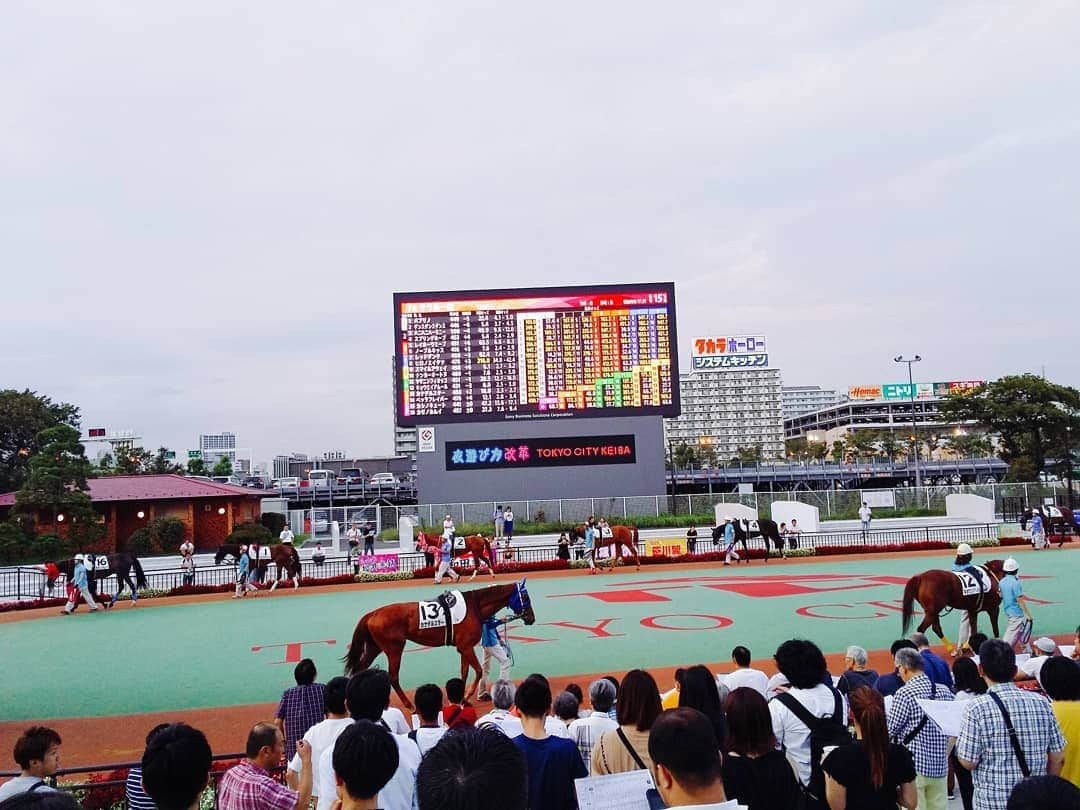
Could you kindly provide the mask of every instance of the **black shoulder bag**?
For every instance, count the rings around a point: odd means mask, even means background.
[[[923,717],[909,733],[903,738],[902,743],[905,747],[913,741],[921,732],[926,725],[929,719],[928,715],[923,711]],[[936,682],[931,679],[931,693],[930,700],[936,700]]]
[[[1009,714],[1000,698],[996,693],[987,692],[997,705],[1004,719],[1010,740],[1024,778],[1030,777],[1031,772],[1029,768],[1016,731],[1013,725]]]

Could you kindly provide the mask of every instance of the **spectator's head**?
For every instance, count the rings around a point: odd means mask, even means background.
[[[751,660],[751,652],[747,647],[739,645],[732,650],[732,659],[736,666],[743,668],[749,667]]]
[[[384,670],[368,669],[357,673],[350,678],[346,692],[346,705],[352,718],[356,720],[365,719],[377,722],[389,704],[391,686],[389,676]]]
[[[580,706],[584,701],[583,691],[579,685],[575,683],[569,683],[564,690],[575,696]]]
[[[298,685],[309,685],[315,682],[317,674],[316,667],[313,661],[309,658],[304,658],[298,663],[294,669],[294,677]]]
[[[979,672],[978,667],[971,658],[962,657],[953,662],[952,670],[956,691],[964,691],[974,694],[985,694],[987,690],[987,685]]]
[[[143,788],[159,810],[186,810],[199,805],[199,798],[208,782],[212,756],[211,749],[204,734],[197,729],[182,723],[175,723],[149,734],[141,762]]]
[[[771,716],[766,699],[755,689],[747,687],[739,687],[732,691],[725,700],[725,706],[728,734],[724,750],[733,751],[743,756],[760,756],[776,748],[776,740],[772,727]]]
[[[336,676],[325,684],[324,693],[324,712],[329,715],[345,716],[346,712],[345,702],[349,678],[342,676]]]
[[[280,761],[285,751],[284,736],[279,728],[274,723],[260,722],[254,725],[250,731],[246,742],[245,751],[247,758],[267,770],[277,765]]]
[[[399,752],[398,747],[390,732],[381,725],[362,719],[345,728],[337,738],[333,748],[332,765],[338,783],[353,800],[373,799],[392,778],[399,764]]]
[[[1080,666],[1070,659],[1060,656],[1053,656],[1041,668],[1039,672],[1039,682],[1046,693],[1053,701],[1075,701],[1080,700]]]
[[[913,644],[914,643],[917,649],[921,650],[930,647],[928,638],[924,633],[918,632],[914,632],[909,637]]]
[[[443,737],[422,759],[416,778],[416,794],[419,810],[525,810],[528,800],[528,772],[524,755],[517,745],[498,730],[490,728],[466,728]]]
[[[1042,775],[1026,778],[1015,785],[1006,805],[1007,810],[1074,810],[1080,806],[1080,789],[1067,780],[1055,775]]]
[[[996,683],[1004,683],[1012,680],[1016,673],[1015,652],[1009,644],[999,639],[990,639],[982,644],[979,648],[980,666],[986,679]]]
[[[914,643],[910,640],[905,638],[906,639],[899,639],[893,642],[890,646],[890,654],[895,655],[898,650],[906,648],[911,649],[917,649]]]
[[[461,678],[455,677],[449,679],[445,684],[446,697],[449,703],[460,704],[464,701],[466,688],[465,681]]]
[[[721,773],[720,744],[714,733],[712,724],[706,716],[693,708],[682,707],[662,713],[653,723],[649,733],[648,752],[653,764],[654,783],[668,807],[722,802],[726,800]]]
[[[16,741],[13,753],[15,760],[26,774],[40,778],[54,775],[59,768],[62,741],[58,733],[51,729],[43,726],[34,726],[27,729]]]
[[[515,685],[509,680],[499,679],[493,685],[491,691],[493,705],[497,709],[504,710],[509,710],[514,704],[516,689]]]
[[[822,683],[827,671],[827,666],[823,655],[818,647],[812,642],[800,639],[794,639],[783,642],[778,648],[774,656],[777,667],[793,687],[805,689],[812,688]]]
[[[81,810],[81,806],[70,793],[63,791],[25,791],[15,794],[0,802],[0,810]]]
[[[673,676],[677,689],[681,689],[683,683],[683,679],[686,672],[685,668],[680,667],[675,669]]]
[[[662,710],[658,687],[650,673],[640,669],[635,669],[628,672],[624,677],[618,690],[617,721],[620,725],[632,726],[641,731],[648,731]]]
[[[916,650],[904,648],[897,651],[894,656],[894,663],[901,678],[905,683],[912,678],[924,673],[925,666],[925,662],[920,653]]]
[[[593,711],[607,713],[615,703],[616,689],[606,678],[601,678],[592,682],[589,687],[589,698]]]
[[[616,690],[616,694],[619,687],[620,683],[619,679],[612,675],[602,676],[611,683]]]
[[[884,782],[889,755],[890,744],[883,697],[880,693],[868,686],[861,686],[852,691],[849,696],[849,701],[852,715],[870,765],[871,782],[875,788],[880,788]]]
[[[701,665],[696,665],[687,669],[683,677],[683,682],[679,697],[679,707],[685,707],[697,709],[715,722],[718,717],[722,718],[723,710],[716,679],[707,667]]]
[[[972,634],[968,642],[971,649],[977,653],[983,643],[989,638],[985,633],[977,632]]]
[[[1052,656],[1057,649],[1056,643],[1049,637],[1043,636],[1035,640],[1032,644],[1033,652],[1035,656]]]
[[[845,661],[850,668],[862,668],[866,666],[868,659],[867,651],[861,647],[856,645],[852,645],[847,648],[845,655]]]
[[[535,718],[541,718],[545,716],[550,708],[552,699],[550,688],[546,681],[530,676],[523,681],[517,689],[514,700],[517,708],[524,717]]]
[[[553,703],[553,711],[554,715],[567,724],[578,717],[579,703],[577,698],[571,693],[567,691],[562,691],[555,699]]]
[[[435,684],[428,683],[418,687],[415,692],[414,700],[417,713],[422,721],[427,724],[437,724],[439,715],[443,706],[442,690]]]

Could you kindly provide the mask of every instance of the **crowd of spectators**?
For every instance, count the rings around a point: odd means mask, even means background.
[[[314,662],[301,661],[272,721],[254,723],[246,735],[243,759],[224,773],[215,787],[219,810],[307,810],[313,801],[319,810],[456,810],[576,808],[576,779],[601,777],[591,789],[603,791],[603,776],[644,770],[653,785],[639,806],[709,808],[733,799],[753,810],[903,808],[985,810],[1080,809],[1080,666],[1048,639],[1037,639],[1038,665],[1018,667],[1014,648],[999,639],[974,639],[979,658],[961,657],[950,664],[932,652],[924,636],[916,634],[892,644],[893,671],[880,674],[869,668],[866,650],[854,644],[847,649],[842,673],[830,674],[822,651],[810,641],[792,638],[775,649],[775,675],[751,667],[751,651],[743,645],[732,650],[730,671],[718,674],[699,664],[678,670],[674,688],[663,692],[652,675],[641,668],[594,680],[585,691],[573,683],[556,695],[542,673],[491,684],[491,710],[482,714],[467,701],[463,679],[419,686],[413,694],[416,714],[410,719],[391,705],[388,673],[375,669],[318,683]],[[152,728],[140,763],[128,776],[125,795],[132,810],[196,810],[210,783],[211,749],[203,733],[181,722]],[[63,743],[56,731],[36,725],[19,737],[13,753],[21,774],[0,786],[0,810],[66,810],[79,806],[71,795],[54,787]],[[949,735],[924,711],[927,701],[962,702],[957,733]]]

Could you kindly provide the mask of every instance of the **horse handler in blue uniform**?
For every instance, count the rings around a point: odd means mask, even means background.
[[[88,577],[83,554],[76,554],[74,558],[74,566],[72,578],[69,588],[68,601],[60,613],[64,615],[71,615],[76,609],[80,593],[91,611],[95,612],[99,609],[88,586]]]

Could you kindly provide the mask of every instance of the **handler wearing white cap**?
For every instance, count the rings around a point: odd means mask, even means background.
[[[1025,637],[1029,632],[1029,624],[1032,620],[1018,575],[1019,567],[1018,562],[1011,557],[1005,560],[1003,567],[1005,574],[999,584],[1002,597],[1002,610],[1008,618],[1008,625],[1003,635],[1003,640],[1015,648],[1019,646],[1022,653],[1028,651],[1029,645]]]
[[[980,573],[973,569],[972,560],[973,552],[971,546],[966,543],[960,543],[957,547],[952,571],[967,571],[981,581]],[[958,634],[958,641],[951,653],[954,657],[960,654],[963,649],[968,645],[972,631],[970,617],[967,611],[962,611]]]
[[[733,557],[736,561],[740,560],[740,556],[734,549],[736,538],[735,540],[734,518],[728,515],[724,517],[724,523],[725,557],[723,565],[730,565],[730,561]]]

